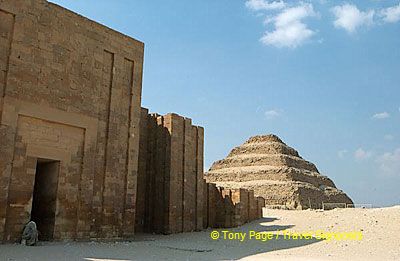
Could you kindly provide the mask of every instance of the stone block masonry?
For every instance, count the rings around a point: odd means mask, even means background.
[[[248,206],[248,212],[249,218],[250,220],[254,220],[257,219],[257,200],[254,196],[254,191],[252,190],[249,191]]]
[[[219,228],[227,228],[240,226],[251,221],[262,218],[262,210],[265,206],[265,199],[261,197],[254,198],[254,191],[243,189],[226,189],[222,187],[217,187],[216,184],[210,183],[206,183],[205,197],[206,199],[206,222],[204,227]]]
[[[57,178],[57,190],[52,201],[55,210],[47,216],[37,216],[40,230],[52,230],[49,240],[73,239],[126,238],[134,235],[136,180],[138,164],[139,126],[141,107],[142,69],[144,44],[51,3],[43,0],[1,0],[0,5],[0,236],[0,241],[19,241],[23,225],[29,221],[33,212],[42,207],[34,202],[35,197],[43,194],[41,182],[47,181],[38,178],[45,174]],[[54,220],[45,225],[42,220]]]
[[[217,223],[217,211],[221,209],[216,209],[216,207],[221,205],[222,197],[222,196],[214,183],[206,183],[205,197],[206,201],[205,215],[206,219],[204,223],[204,228],[213,227],[215,227]]]
[[[231,190],[218,187],[212,183],[206,183],[203,174],[203,149],[204,131],[201,127],[193,126],[191,120],[175,114],[168,114],[164,116],[149,113],[148,109],[142,108],[140,126],[139,162],[137,181],[136,216],[135,231],[139,232],[168,234],[172,233],[189,232],[209,227],[220,228],[236,227],[256,219],[261,218],[263,198],[254,198],[254,192],[244,189]]]
[[[257,206],[257,219],[259,219],[263,217],[263,209],[266,205],[265,199],[262,197],[258,196],[257,198],[256,196]]]
[[[142,109],[140,129],[141,135],[139,151],[138,195],[136,205],[137,209],[136,216],[136,230],[145,232],[166,233],[164,234],[201,230],[203,226],[204,193],[203,164],[203,147],[204,131],[201,127],[193,126],[190,119],[182,117],[176,114],[169,114],[162,116],[155,114],[148,114],[148,109]]]

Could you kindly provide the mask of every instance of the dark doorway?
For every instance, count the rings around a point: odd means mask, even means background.
[[[31,220],[37,224],[37,228],[39,232],[39,240],[46,241],[53,239],[55,220],[56,205],[58,181],[58,177],[60,165],[60,161],[54,161],[42,159],[38,159],[37,162],[34,187],[31,216]]]

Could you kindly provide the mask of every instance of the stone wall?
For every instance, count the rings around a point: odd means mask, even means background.
[[[205,216],[207,216],[204,228],[210,227],[213,228],[227,228],[240,226],[251,221],[262,218],[262,210],[265,206],[265,200],[261,197],[254,197],[254,191],[243,189],[226,189],[222,187],[217,187],[216,184],[210,183],[206,183],[205,197],[206,207]]]
[[[266,202],[264,198],[259,196],[257,198],[256,196],[257,208],[257,218],[262,218],[263,216],[263,209],[266,205]]]
[[[166,234],[201,230],[208,227],[219,228],[226,228],[239,226],[248,222],[262,217],[262,209],[265,205],[264,199],[260,197],[260,200],[254,197],[254,191],[249,191],[245,189],[225,189],[212,183],[206,183],[203,174],[203,148],[204,132],[203,128],[192,125],[191,120],[175,114],[168,114],[164,116],[149,113],[148,109],[142,108],[140,125],[139,168],[137,180],[136,217],[135,232],[162,233]]]
[[[143,53],[144,44],[51,3],[41,0],[1,0],[0,5],[0,211],[0,241],[14,241],[19,239],[23,226],[30,218],[37,161],[60,161],[58,177],[57,206],[53,239],[79,239],[131,237],[134,231],[136,182],[137,176]]]
[[[140,132],[138,186],[136,225],[137,231],[161,233],[174,233],[201,230],[203,226],[203,211],[204,207],[203,192],[203,149],[204,131],[202,127],[193,126],[190,119],[182,117],[176,114],[168,114],[164,116],[156,114],[148,114],[148,109],[142,109]]]

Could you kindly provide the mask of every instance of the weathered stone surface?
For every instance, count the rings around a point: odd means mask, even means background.
[[[205,227],[205,228],[210,227],[215,227],[217,223],[217,211],[216,207],[221,205],[222,197],[220,194],[218,189],[215,184],[211,183],[206,183],[207,191],[206,190],[207,208],[207,223]]]
[[[265,199],[262,197],[258,196],[257,198],[256,196],[257,206],[257,219],[259,219],[263,217],[263,209],[265,206]]]
[[[168,114],[164,116],[147,114],[148,110],[142,109],[141,136],[139,150],[139,165],[137,207],[136,218],[143,221],[136,223],[136,229],[140,231],[160,233],[170,233],[187,232],[202,229],[204,214],[204,190],[205,182],[203,178],[203,142],[204,136],[202,127],[193,126],[190,119],[182,117],[176,114]],[[147,188],[144,193],[139,193],[143,187]]]
[[[196,219],[196,230],[199,231],[203,229],[203,223],[204,225],[203,219],[206,219],[206,215],[205,210],[206,201],[204,191],[206,184],[204,177],[204,129],[201,127],[196,127],[196,131],[195,129],[197,139],[196,140],[196,179],[197,177],[196,184],[196,215],[195,213]]]
[[[257,204],[257,200],[254,196],[254,191],[250,190],[249,193],[249,203],[248,210],[249,220],[253,220],[257,219],[257,209],[258,205]]]
[[[196,127],[191,125],[191,119],[185,119],[184,144],[184,149],[183,190],[183,231],[188,232],[196,230],[196,215],[197,209],[196,204],[197,182],[197,174],[196,170],[197,158],[196,150],[197,140],[197,134]]]
[[[127,238],[133,236],[135,219],[136,183],[138,163],[139,130],[143,56],[144,44],[56,5],[43,0],[22,1],[4,0],[0,2],[0,192],[0,241],[16,241],[20,239],[22,228],[30,218],[37,163],[51,161],[60,163],[56,197],[57,207],[54,225],[53,239]]]
[[[239,188],[240,189],[232,190],[232,200],[234,204],[238,204],[240,219],[236,222],[239,224],[244,224],[253,219],[250,218],[249,211],[249,201],[251,196],[248,190]],[[254,192],[253,195],[254,197]]]
[[[207,199],[207,221],[205,227],[220,228],[227,228],[240,226],[248,222],[258,219],[262,217],[262,208],[265,206],[263,197],[259,199],[254,197],[254,192],[243,189],[227,189],[222,187],[218,187],[213,183],[207,183],[206,197]]]
[[[142,108],[141,112],[140,137],[140,141],[147,141],[145,142],[139,142],[139,154],[138,169],[137,184],[145,184],[141,186],[137,186],[136,208],[135,229],[136,232],[144,232],[145,217],[146,209],[146,198],[149,198],[148,188],[146,186],[146,179],[149,178],[145,175],[148,161],[147,160],[148,155],[147,153],[149,144],[148,140],[149,136],[148,127],[148,109]],[[147,201],[148,204],[150,201]]]
[[[276,135],[265,135],[252,137],[242,145],[233,149],[225,159],[215,162],[205,176],[208,182],[213,182],[220,186],[233,189],[244,188],[254,191],[256,196],[261,196],[265,198],[267,205],[278,205],[289,209],[321,208],[323,203],[341,203],[352,204],[351,200],[345,193],[338,189],[328,177],[321,175],[315,165],[305,160],[299,156],[298,152],[284,143]]]

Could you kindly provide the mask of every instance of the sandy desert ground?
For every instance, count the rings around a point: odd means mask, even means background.
[[[36,260],[40,261],[49,260],[79,260],[98,261],[109,260],[113,261],[130,260],[234,260],[238,259],[247,260],[400,260],[400,206],[387,208],[365,209],[339,209],[328,211],[307,210],[303,211],[273,210],[264,210],[265,218],[228,231],[233,232],[247,233],[243,242],[236,240],[225,240],[221,238],[213,241],[210,237],[211,229],[201,232],[187,233],[171,235],[140,235],[132,242],[102,243],[91,242],[85,243],[43,243],[35,247],[29,247],[18,245],[0,245],[0,260]],[[361,241],[355,240],[321,240],[316,238],[306,239],[288,239],[288,234],[284,235],[284,230],[294,232],[322,231],[327,232],[342,232],[361,231],[363,237]],[[250,231],[261,232],[266,235],[271,235],[271,239],[264,242],[256,239],[249,239]],[[218,230],[221,237],[224,229]]]

